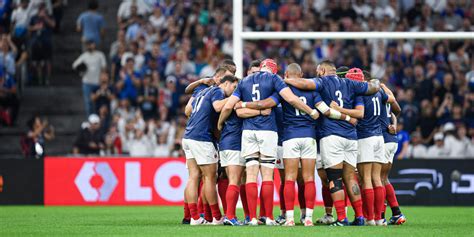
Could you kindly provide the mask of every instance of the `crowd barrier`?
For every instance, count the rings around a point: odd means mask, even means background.
[[[90,157],[86,158],[72,157],[48,157],[43,160],[30,160],[0,159],[0,204],[34,204],[57,205],[182,205],[183,199],[183,193],[188,176],[184,158],[158,158]],[[474,205],[474,160],[438,160],[409,160],[395,161],[391,174],[390,179],[396,190],[400,205]],[[321,184],[320,180],[316,177],[317,195],[316,205],[322,205]],[[278,173],[275,171],[275,204],[279,204],[278,188],[280,183]]]

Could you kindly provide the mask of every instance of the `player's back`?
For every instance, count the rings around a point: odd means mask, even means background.
[[[208,87],[198,92],[195,96],[195,98],[192,103],[192,112],[186,126],[184,138],[189,139],[200,141],[214,141],[213,131],[215,128],[218,113],[214,110],[213,103],[216,99],[219,100],[224,98],[224,92],[218,87]]]
[[[236,91],[234,94],[238,96],[243,102],[247,102],[263,100],[270,97],[281,90],[287,86],[283,81],[278,75],[267,72],[258,72],[246,77],[240,82]],[[262,130],[277,131],[274,111],[268,116],[257,116],[250,118],[244,119],[243,126],[243,130]]]
[[[381,114],[382,103],[386,102],[387,98],[386,94],[379,91],[373,95],[359,96],[356,99],[356,105],[361,103],[364,107],[364,117],[358,121],[357,128],[357,133],[358,139],[363,139],[368,137],[377,136],[381,136],[382,134],[379,118]]]
[[[381,108],[380,116],[378,118],[384,139],[384,142],[387,143],[391,142],[396,143],[398,142],[397,135],[388,133],[388,127],[391,123],[392,113],[391,108],[391,104],[386,101],[382,103]]]
[[[292,105],[285,101],[282,101],[283,113],[283,125],[284,129],[283,136],[283,140],[288,140],[293,138],[297,138],[308,137],[314,138],[316,134],[315,127],[315,121],[308,114],[293,107]],[[315,91],[306,91],[300,90],[291,86],[289,87],[296,96],[302,101],[313,109],[316,102],[316,98],[320,95]]]
[[[367,89],[367,83],[355,82],[345,78],[341,78],[331,75],[316,79],[315,80],[317,86],[316,90],[319,92],[322,99],[325,103],[329,105],[331,101],[335,101],[341,107],[348,109],[353,109],[356,95],[363,94]],[[336,135],[353,140],[357,139],[357,135],[355,127],[346,121],[332,119],[324,117],[321,122],[320,131],[321,138],[331,135]]]
[[[242,119],[238,117],[236,113],[232,111],[232,113],[226,121],[222,130],[219,143],[219,149],[222,150],[240,150],[241,148],[242,125]]]

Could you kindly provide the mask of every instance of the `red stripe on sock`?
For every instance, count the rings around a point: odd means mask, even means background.
[[[226,192],[228,188],[229,182],[229,180],[227,179],[223,179],[219,178],[217,182],[217,188],[219,196],[221,200],[223,207],[225,213],[227,208],[226,199]]]
[[[360,199],[358,200],[351,203],[351,204],[354,210],[356,218],[357,217],[363,217],[363,206],[362,199]]]
[[[294,210],[295,190],[295,181],[285,181],[284,190],[285,202],[285,206],[287,211],[292,211]]]
[[[184,203],[184,219],[190,219],[191,217],[191,215],[188,203]]]
[[[210,207],[212,214],[212,218],[213,216],[216,220],[220,220],[222,217],[222,216],[219,206],[219,204],[218,203],[210,205]]]
[[[194,220],[198,220],[200,218],[197,208],[197,204],[195,203],[190,203],[188,204],[191,216]]]
[[[265,181],[263,182],[262,183],[262,190],[263,202],[265,210],[266,217],[271,218],[269,219],[274,219],[273,215],[274,195],[274,182],[272,181]]]
[[[334,205],[336,210],[337,215],[337,219],[340,221],[344,220],[346,217],[345,204],[345,200],[336,200],[338,201],[334,201]]]
[[[256,218],[256,212],[258,196],[258,191],[257,184],[255,183],[247,183],[246,186],[247,202],[249,211],[249,215],[250,219]]]
[[[236,185],[229,185],[226,194],[226,198],[227,208],[226,212],[225,212],[228,219],[232,219],[235,218],[236,212],[236,207],[239,196],[240,188]]]
[[[202,201],[201,195],[200,197],[199,195],[197,206],[199,215],[200,214],[205,212],[204,205]]]
[[[262,192],[264,190],[260,189],[259,200],[259,205],[260,203],[259,210],[259,216],[262,217],[266,216],[265,210],[265,206],[264,204]]]
[[[383,186],[379,186],[374,188],[374,195],[375,197],[374,202],[375,220],[379,220],[381,219],[381,215],[383,211],[384,207],[385,197],[384,187]]]
[[[316,196],[316,191],[315,182],[313,181],[307,181],[309,182],[305,182],[304,195],[305,196],[306,208],[313,209],[314,209],[314,204]]]
[[[211,208],[209,204],[204,204],[205,214],[204,212],[204,217],[207,221],[212,222],[212,212]]]

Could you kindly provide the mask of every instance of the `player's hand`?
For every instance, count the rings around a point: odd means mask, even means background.
[[[270,115],[272,110],[270,109],[264,109],[266,110],[261,110],[261,115],[265,116],[269,116]]]
[[[239,101],[239,102],[235,104],[234,109],[235,110],[242,108],[242,101]]]
[[[354,126],[356,126],[358,122],[358,120],[354,118],[351,117],[349,121],[349,123],[353,125]]]
[[[391,134],[396,135],[397,133],[396,129],[394,125],[389,125],[388,128],[388,132]]]
[[[215,82],[213,78],[203,78],[201,82],[206,85],[211,86],[215,84]]]
[[[339,105],[334,101],[331,101],[330,106],[331,108],[335,109],[339,109]]]

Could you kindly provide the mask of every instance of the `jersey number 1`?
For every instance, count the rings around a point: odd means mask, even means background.
[[[295,108],[295,112],[296,116],[305,115],[306,115],[306,113]],[[298,98],[302,101],[302,102],[306,104],[307,102],[307,101],[306,97],[302,96]]]
[[[372,100],[374,108],[374,115],[372,116],[379,116],[380,114],[380,102],[378,97],[373,97]]]

